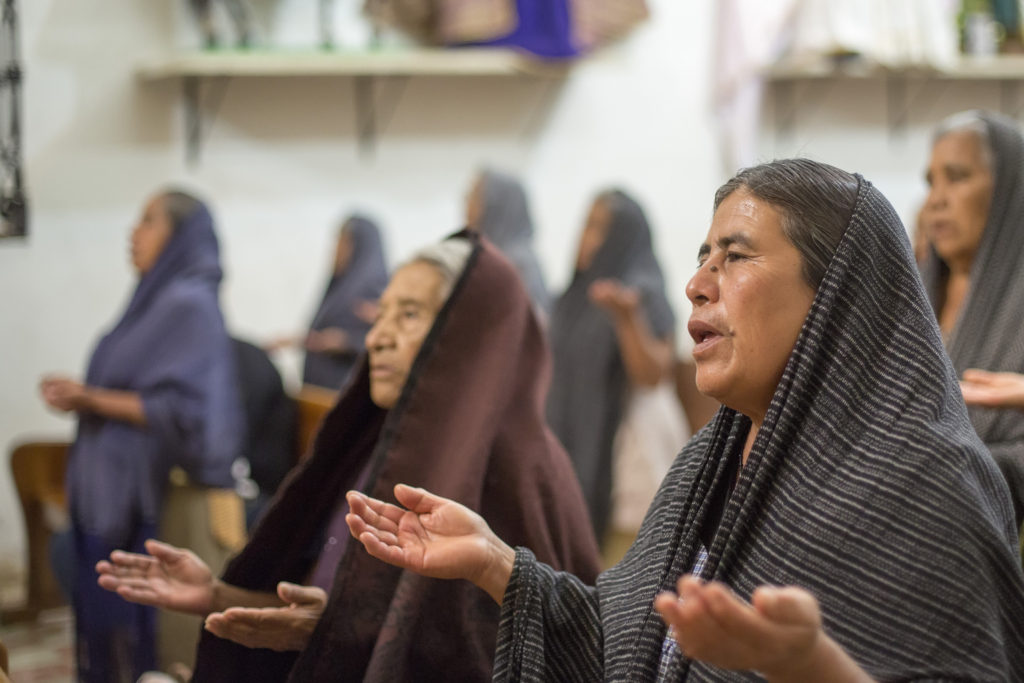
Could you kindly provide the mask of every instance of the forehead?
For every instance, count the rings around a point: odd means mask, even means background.
[[[387,303],[393,301],[407,301],[421,303],[425,305],[435,305],[442,278],[437,268],[427,263],[421,262],[414,262],[399,268],[392,277],[381,298],[381,303]]]
[[[981,142],[977,134],[969,130],[950,131],[935,141],[932,150],[932,164],[954,163],[983,165],[983,152]]]
[[[713,217],[706,243],[711,244],[741,232],[747,239],[761,242],[776,239],[785,239],[782,227],[782,214],[777,208],[753,195],[746,189],[740,188],[729,195],[721,202]]]

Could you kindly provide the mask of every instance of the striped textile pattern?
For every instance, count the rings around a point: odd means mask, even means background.
[[[862,178],[855,210],[798,338],[751,453],[727,505],[703,575],[723,582],[747,600],[759,584],[800,585],[820,601],[825,629],[868,673],[881,680],[949,680],[1024,681],[1024,579],[1017,558],[1010,500],[1006,485],[971,425],[901,223],[887,200]],[[666,628],[651,603],[694,563],[700,543],[698,530],[709,509],[709,492],[726,471],[725,444],[746,434],[750,420],[724,407],[712,422],[686,445],[663,482],[635,542],[621,563],[602,574],[593,588],[538,563],[527,549],[519,549],[502,610],[495,669],[496,681],[655,681]],[[713,681],[757,680],[754,673],[728,671],[680,658],[670,680]]]
[[[1024,139],[1016,122],[999,114],[978,111],[978,117],[986,126],[992,151],[993,193],[988,219],[970,273],[970,287],[949,341],[948,351],[958,374],[969,368],[1024,373]],[[1018,411],[970,407],[969,416],[978,434],[989,448],[1010,484],[1018,527],[1024,520],[1024,420]],[[934,307],[939,305],[949,271],[932,248],[922,268],[922,278]]]

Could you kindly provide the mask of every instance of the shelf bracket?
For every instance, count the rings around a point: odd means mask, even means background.
[[[210,107],[204,107],[202,101],[202,76],[187,76],[183,78],[184,116],[186,142],[186,164],[193,169],[199,165],[201,148],[204,141],[204,131],[208,136],[208,128],[212,126],[231,80],[228,76],[215,77],[211,79],[209,99],[212,103]]]
[[[360,156],[365,159],[371,159],[375,151],[378,134],[386,129],[396,110],[408,80],[407,76],[385,79],[385,83],[393,81],[399,86],[391,101],[382,106],[377,97],[377,76],[355,76],[353,80],[356,121],[357,144]],[[380,112],[384,109],[384,120],[380,120]]]

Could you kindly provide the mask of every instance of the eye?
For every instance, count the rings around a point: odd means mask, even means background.
[[[726,262],[734,262],[747,259],[748,256],[739,252],[731,251],[726,252]]]

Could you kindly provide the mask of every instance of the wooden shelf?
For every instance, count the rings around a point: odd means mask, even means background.
[[[866,79],[890,77],[949,80],[1024,80],[1024,55],[1001,55],[987,58],[961,57],[955,64],[941,68],[917,66],[898,68],[887,67],[857,59],[826,59],[809,62],[780,62],[765,70],[764,74],[769,80],[778,81],[843,79]]]
[[[136,70],[137,77],[148,82],[183,77],[239,77],[396,76],[402,77],[423,76],[479,76],[498,77],[513,76],[558,77],[567,74],[568,64],[564,62],[545,62],[508,49],[494,48],[445,48],[417,49],[386,49],[364,52],[224,50],[182,53],[140,64]]]

